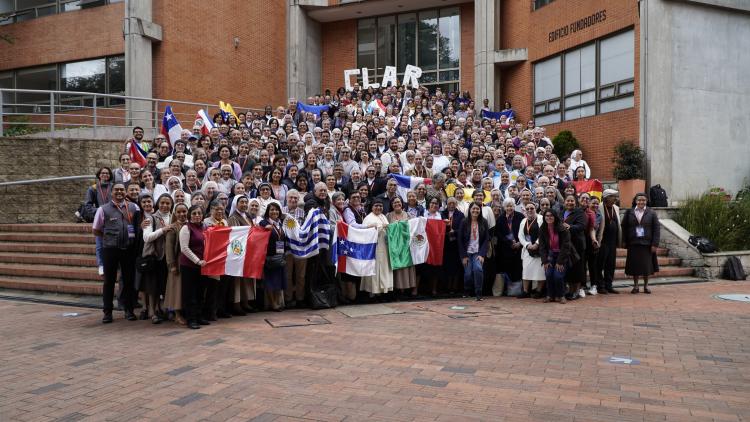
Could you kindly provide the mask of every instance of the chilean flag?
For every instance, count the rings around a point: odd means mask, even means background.
[[[333,250],[338,258],[338,272],[348,274],[354,276],[375,276],[376,249],[378,234],[377,229],[373,228],[361,229],[352,227],[340,220],[337,224],[337,242]]]
[[[397,188],[397,192],[401,198],[406,198],[408,190],[415,190],[419,184],[431,185],[432,183],[431,178],[427,178],[407,176],[396,174],[389,174],[389,176],[396,180],[398,185]]]
[[[213,121],[209,118],[204,110],[200,109],[196,114],[194,125],[200,126],[201,135],[209,135],[210,131],[214,126]]]
[[[171,106],[166,106],[166,108],[162,122],[161,132],[169,141],[170,146],[170,150],[171,150],[175,142],[181,138],[182,127],[175,116],[172,111]]]
[[[236,226],[234,227],[210,227],[205,232],[204,258],[206,265],[200,269],[203,275],[214,276],[225,275],[261,279],[263,275],[263,271],[270,234],[270,229],[257,226],[253,227],[247,226]]]

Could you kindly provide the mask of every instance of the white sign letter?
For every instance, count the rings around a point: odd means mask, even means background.
[[[355,76],[360,74],[360,70],[358,69],[348,69],[344,71],[345,85],[346,92],[347,91],[352,91],[353,87],[351,83],[351,76]]]
[[[369,79],[368,69],[366,67],[362,67],[364,68],[361,68],[363,84],[363,89],[367,89],[371,87],[374,88],[379,88],[380,84],[376,82],[377,83],[374,83],[370,84]]]
[[[395,87],[397,84],[397,78],[396,73],[397,71],[395,66],[385,66],[383,78],[381,85],[384,88],[390,85]]]
[[[422,69],[416,66],[411,65],[407,65],[404,74],[403,85],[407,86],[411,83],[412,88],[419,88],[419,84],[418,79],[422,74]]]

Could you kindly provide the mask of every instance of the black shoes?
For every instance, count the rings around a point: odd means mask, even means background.
[[[647,287],[644,287],[644,293],[647,294],[651,294],[650,288],[649,290]]]
[[[105,313],[102,319],[102,323],[106,324],[108,323],[112,323],[113,321],[113,317],[111,312],[107,313]]]
[[[187,327],[190,329],[199,329],[201,328],[199,322],[195,321],[190,321],[187,323]]]
[[[132,310],[126,310],[125,313],[125,319],[129,321],[136,321],[137,319],[137,317],[135,315]]]
[[[523,299],[531,297],[529,293],[525,291],[520,295],[516,297],[519,299]]]
[[[208,320],[204,319],[200,319],[196,322],[200,325],[210,325],[210,322]]]
[[[610,287],[611,288],[606,289],[605,291],[610,294],[620,294],[620,292],[616,290],[615,289]]]

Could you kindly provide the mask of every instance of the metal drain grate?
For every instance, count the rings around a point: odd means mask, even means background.
[[[266,318],[265,321],[272,327],[277,328],[296,327],[316,325],[321,325],[330,324],[332,323],[320,315],[300,315],[298,316],[287,316],[275,318]]]
[[[750,294],[722,294],[718,295],[714,295],[715,298],[723,300],[733,301],[746,302],[750,302]]]

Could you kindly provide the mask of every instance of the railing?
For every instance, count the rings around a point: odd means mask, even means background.
[[[55,177],[39,179],[22,180],[16,181],[0,182],[0,187],[11,186],[24,185],[44,183],[54,182],[69,181],[74,181],[94,179],[97,178],[93,175],[82,175],[80,176],[71,176]]]
[[[130,129],[134,126],[140,126],[147,130],[159,131],[165,107],[170,105],[174,114],[181,123],[184,129],[192,129],[198,109],[204,109],[210,119],[219,105],[206,103],[86,92],[18,89],[2,89],[0,91],[0,137],[17,132],[21,133],[48,132],[53,135],[63,129],[91,129],[94,138],[106,129]],[[245,107],[234,107],[236,113],[262,110]]]

